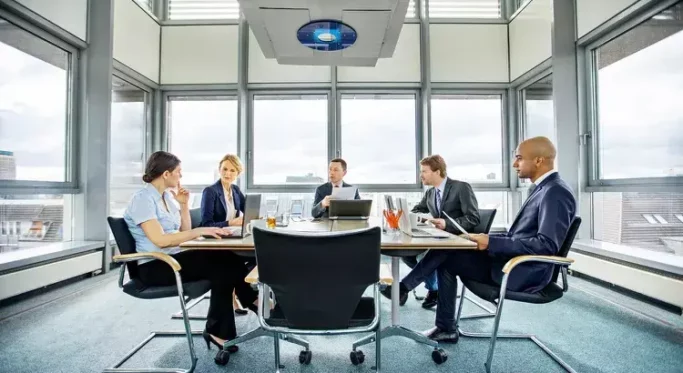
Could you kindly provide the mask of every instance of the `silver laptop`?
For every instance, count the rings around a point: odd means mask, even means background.
[[[403,233],[416,238],[445,238],[450,237],[450,234],[437,228],[415,228],[415,229],[411,227],[410,220],[408,215],[410,211],[408,208],[407,200],[404,198],[397,198],[397,208],[404,211],[399,221],[399,228]]]
[[[246,228],[249,223],[253,220],[258,220],[260,216],[261,202],[261,194],[249,194],[245,196],[245,209],[243,219],[242,226],[238,228],[236,227],[227,227],[232,233],[232,235],[224,238],[243,238],[246,234]]]
[[[339,200],[334,199],[330,200],[329,213],[329,219],[334,220],[368,220],[370,213],[372,204],[372,200],[365,200],[361,199],[357,200]]]

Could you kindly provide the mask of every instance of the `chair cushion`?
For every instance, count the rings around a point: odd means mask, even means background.
[[[122,286],[125,293],[137,298],[148,299],[154,299],[178,296],[177,285],[163,286],[148,286],[136,279],[132,279]],[[211,288],[211,283],[207,280],[199,280],[201,281],[187,282],[183,283],[183,291],[185,297],[196,298],[208,292]]]
[[[551,302],[562,297],[563,293],[562,287],[553,282],[552,282],[539,292],[534,293],[516,292],[508,290],[506,293],[505,299],[528,303],[542,304]],[[500,287],[495,285],[486,284],[470,280],[463,280],[464,286],[479,297],[490,302],[493,302],[498,299],[500,291]]]
[[[357,307],[352,316],[348,326],[349,328],[356,327],[362,327],[371,324],[375,316],[374,299],[370,296],[361,298]],[[270,318],[266,319],[268,325],[275,327],[291,327],[286,319],[282,310],[278,304],[271,312]]]

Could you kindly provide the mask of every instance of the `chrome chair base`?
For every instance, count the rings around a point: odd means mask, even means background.
[[[277,336],[284,341],[286,341],[303,347],[306,351],[310,351],[310,346],[309,342],[296,336],[268,331],[260,327],[258,327],[244,334],[240,335],[233,339],[225,342],[224,349],[226,349],[231,346],[237,345],[256,338],[261,337],[271,337],[275,338]]]
[[[187,303],[186,309],[189,311],[192,308],[203,301],[211,298],[210,292],[205,294],[201,297],[199,297]],[[207,320],[207,316],[198,314],[188,314],[188,319],[193,320]],[[172,315],[171,319],[183,319],[182,311],[178,311]]]

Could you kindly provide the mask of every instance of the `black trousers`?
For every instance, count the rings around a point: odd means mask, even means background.
[[[257,299],[258,295],[244,280],[249,271],[244,260],[230,251],[220,250],[199,250],[182,252],[173,256],[181,266],[180,274],[183,281],[209,280],[211,284],[211,295],[206,327],[207,332],[221,339],[233,339],[237,336],[232,301],[232,295],[233,289],[245,306],[252,303]],[[176,284],[173,272],[166,263],[157,260],[139,265],[139,276],[144,283],[153,286],[167,286]]]

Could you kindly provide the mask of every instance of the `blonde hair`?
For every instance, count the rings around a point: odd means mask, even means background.
[[[227,161],[231,163],[236,169],[239,175],[243,172],[243,167],[242,163],[240,159],[237,155],[232,154],[228,154],[223,157],[219,163],[219,168],[220,168],[223,162]]]

